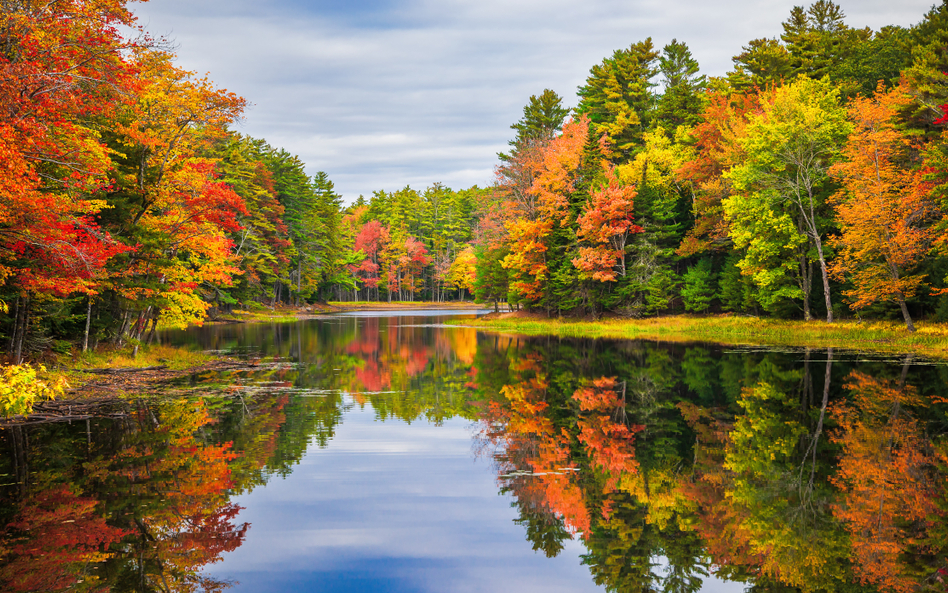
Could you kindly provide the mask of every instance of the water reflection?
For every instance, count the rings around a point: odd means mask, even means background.
[[[559,541],[575,532],[584,538],[588,552],[585,559],[596,581],[610,590],[698,591],[709,572],[762,589],[795,588],[806,591],[852,589],[852,582],[882,590],[909,591],[941,586],[946,572],[946,506],[945,385],[943,368],[878,363],[858,364],[831,352],[771,353],[723,353],[704,347],[669,347],[638,343],[514,340],[502,347],[505,357],[484,362],[495,369],[486,373],[476,364],[483,386],[498,393],[483,421],[482,437],[493,447],[501,485],[516,496],[533,547],[555,554]]]
[[[193,396],[124,403],[122,419],[4,429],[2,437],[0,521],[4,524],[0,576],[3,590],[215,591],[229,584],[210,567],[253,535],[234,500],[296,471],[309,450],[332,447],[339,428],[356,411],[429,429],[459,418],[472,421],[475,453],[493,465],[497,488],[510,498],[524,545],[551,559],[578,542],[592,581],[609,591],[699,591],[717,577],[756,590],[942,590],[948,573],[948,445],[946,441],[946,367],[869,359],[832,351],[734,351],[706,346],[499,336],[437,326],[430,317],[340,317],[290,325],[218,327],[176,337],[209,349],[231,349],[261,363],[255,371],[194,377],[186,383]]]
[[[101,590],[102,586],[118,590],[219,590],[223,584],[201,575],[199,569],[242,544],[247,527],[233,521],[240,508],[228,501],[229,493],[244,476],[231,464],[240,456],[232,451],[231,443],[212,444],[199,437],[212,419],[204,403],[183,400],[161,404],[133,406],[124,420],[95,426],[83,435],[69,425],[41,430],[13,429],[4,433],[7,448],[24,454],[5,459],[5,472],[27,477],[17,485],[16,502],[5,506],[4,552],[6,561],[0,570],[7,591]]]

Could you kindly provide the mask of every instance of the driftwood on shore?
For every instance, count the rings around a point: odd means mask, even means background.
[[[82,421],[94,418],[119,418],[128,416],[127,401],[114,397],[78,400],[59,400],[40,402],[35,405],[32,413],[27,416],[18,416],[8,419],[0,419],[0,427],[19,425],[31,425],[63,422]]]

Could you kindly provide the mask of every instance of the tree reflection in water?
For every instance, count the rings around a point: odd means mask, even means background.
[[[371,405],[378,419],[439,422],[458,416],[475,421],[475,448],[495,464],[500,491],[510,496],[530,545],[549,557],[559,555],[568,539],[579,539],[593,580],[611,591],[699,591],[712,574],[756,590],[897,591],[943,590],[948,566],[946,373],[943,367],[856,360],[832,351],[765,352],[631,342],[501,337],[463,329],[434,328],[409,320],[370,319],[279,330],[266,354],[295,362],[265,368],[253,377],[209,377],[222,396],[129,402],[124,419],[4,429],[0,472],[11,477],[1,488],[0,589],[15,591],[216,591],[228,585],[201,572],[251,534],[230,497],[265,485],[272,475],[288,476],[310,446],[327,447],[349,407]],[[275,387],[242,392],[240,385],[254,382]]]
[[[726,353],[696,346],[682,348],[639,343],[607,343],[515,339],[477,351],[477,391],[491,401],[481,422],[482,449],[494,456],[501,490],[512,494],[533,549],[558,554],[564,539],[578,534],[589,552],[584,556],[596,582],[613,591],[652,590],[697,591],[709,573],[759,589],[850,590],[856,587],[904,592],[943,588],[948,552],[945,421],[946,385],[942,370],[926,366],[856,363],[828,351],[792,353],[743,352]],[[573,361],[570,372],[563,372],[562,360]],[[834,385],[833,375],[845,377]]]

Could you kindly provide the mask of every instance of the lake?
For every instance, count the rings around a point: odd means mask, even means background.
[[[897,591],[944,590],[948,571],[948,366],[916,358],[806,349],[727,348],[708,344],[526,337],[479,332],[463,325],[475,312],[414,311],[407,313],[353,313],[291,323],[211,326],[163,335],[165,342],[232,354],[253,364],[244,369],[202,373],[167,384],[167,395],[112,404],[91,420],[0,429],[0,591],[322,591],[406,592],[545,591]]]

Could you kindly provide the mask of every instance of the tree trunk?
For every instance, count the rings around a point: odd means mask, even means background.
[[[8,353],[13,354],[16,343],[16,335],[18,327],[19,317],[19,313],[21,302],[21,298],[19,295],[15,304],[13,316],[12,317],[14,321],[10,341],[8,347]]]
[[[29,313],[31,301],[28,293],[23,300],[23,304],[19,309],[19,316],[18,329],[15,341],[15,364],[22,364],[22,357],[23,347],[29,319]]]
[[[818,443],[823,429],[825,415],[827,409],[831,380],[831,370],[833,362],[833,349],[829,348],[827,352],[827,359],[825,368],[823,394],[819,419],[810,446],[812,450],[812,458],[810,475],[806,489],[807,496],[812,493],[814,488],[816,468]]]
[[[801,284],[801,288],[803,292],[803,304],[804,320],[808,321],[812,320],[812,315],[810,307],[810,295],[812,287],[812,271],[811,262],[808,261],[804,252],[800,257]]]
[[[915,332],[916,330],[909,312],[904,298],[901,292],[898,296],[898,300],[908,331]]]
[[[817,236],[814,241],[817,249],[821,271],[824,293],[824,298],[827,311],[827,323],[833,323],[834,320],[827,265],[823,254],[822,243],[819,237]]]
[[[136,341],[140,341],[144,331],[146,322],[146,316],[150,310],[150,306],[145,309],[147,310],[140,311],[132,331],[132,336]],[[135,349],[135,353],[136,355],[138,346],[136,344]]]
[[[83,344],[82,351],[85,352],[88,350],[88,345],[90,328],[91,324],[92,300],[91,296],[87,296],[87,315],[84,332]]]
[[[122,346],[124,342],[128,329],[129,325],[129,321],[131,314],[130,310],[126,309],[124,312],[120,329],[116,337],[116,343],[118,346]]]
[[[156,335],[156,331],[158,320],[159,315],[153,312],[152,319],[152,326],[147,339],[145,343],[149,344],[153,343],[154,339]]]

